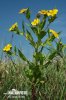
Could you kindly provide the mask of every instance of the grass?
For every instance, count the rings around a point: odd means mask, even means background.
[[[47,68],[43,68],[42,72],[43,74],[41,81],[43,81],[43,83],[41,82],[36,84],[37,92],[38,97],[37,100],[65,100],[66,98],[66,56],[64,59],[64,62],[63,59],[61,59],[57,62],[58,61],[52,61],[51,66],[50,64]],[[18,61],[18,63],[17,64],[13,64],[11,60],[6,60],[8,61],[0,61],[0,100],[5,100],[3,93],[7,92],[7,91],[12,89],[14,88],[18,90],[27,90],[29,94],[29,95],[26,100],[31,100],[31,86],[29,80],[26,75],[25,73],[25,69],[29,68],[28,67],[28,65],[24,62]],[[58,66],[58,70],[57,68]]]

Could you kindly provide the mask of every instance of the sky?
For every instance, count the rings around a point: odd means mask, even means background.
[[[29,7],[31,11],[32,20],[33,19],[34,19],[37,12],[42,9],[47,9],[47,10],[55,8],[57,8],[59,11],[57,20],[52,24],[54,30],[55,29],[57,31],[62,31],[61,35],[63,43],[65,44],[66,42],[66,26],[65,28],[66,24],[66,0],[0,0],[0,49],[1,53],[2,51],[3,46],[7,44],[7,43],[11,43],[11,41],[13,45],[17,45],[18,48],[21,47],[23,51],[28,58],[31,58],[31,55],[33,51],[33,48],[29,46],[29,45],[25,39],[24,37],[18,36],[15,34],[8,31],[9,27],[16,22],[18,22],[19,26],[19,28],[21,28],[22,20],[25,20],[23,15],[19,15],[18,13],[20,9],[24,8],[28,8]],[[11,40],[12,34],[14,35],[12,42]]]

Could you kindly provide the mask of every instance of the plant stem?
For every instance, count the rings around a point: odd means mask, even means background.
[[[32,85],[32,100],[36,100],[36,89],[34,83]]]

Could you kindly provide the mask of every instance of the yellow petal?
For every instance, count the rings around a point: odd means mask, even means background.
[[[3,51],[7,52],[11,50],[12,46],[11,44],[7,44],[3,49]]]
[[[57,38],[59,38],[59,35],[57,34],[58,33],[51,29],[48,31],[50,32]]]
[[[17,27],[18,29],[18,23],[16,21],[16,23],[12,25],[9,29],[9,31],[14,31]]]
[[[26,12],[28,8],[24,8],[26,9],[21,9],[19,12],[19,14],[25,13]]]
[[[36,18],[37,19],[33,19],[35,20],[30,23],[34,26],[35,26],[39,24],[40,23],[40,19]]]

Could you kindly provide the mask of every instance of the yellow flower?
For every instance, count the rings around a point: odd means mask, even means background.
[[[59,38],[59,35],[57,34],[58,33],[51,29],[48,31],[50,32],[57,38]]]
[[[49,10],[42,10],[37,13],[44,15],[47,15],[48,11]]]
[[[35,26],[39,24],[40,23],[40,19],[36,18],[37,19],[33,19],[35,20],[30,23],[34,26]]]
[[[21,9],[19,12],[19,14],[25,13],[26,12],[28,8],[24,9]]]
[[[53,13],[56,14],[58,13],[58,9],[53,9]]]
[[[9,29],[9,31],[15,31],[18,27],[17,21],[16,23],[12,25]]]
[[[7,44],[3,49],[4,52],[7,52],[11,50],[12,46],[11,44]]]
[[[39,13],[43,15],[52,16],[52,17],[56,15],[58,13],[58,9],[54,9],[50,10],[42,10],[37,13]]]
[[[48,16],[52,16],[52,17],[56,15],[58,13],[58,9],[52,9],[54,10],[49,10],[47,14]]]

